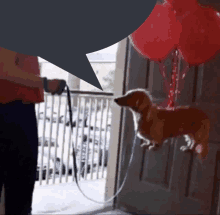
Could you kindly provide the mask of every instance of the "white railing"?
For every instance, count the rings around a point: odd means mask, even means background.
[[[108,158],[108,151],[110,135],[111,119],[111,105],[113,97],[111,93],[106,93],[78,91],[71,91],[71,99],[73,114],[73,134],[71,131],[67,93],[65,92],[60,96],[51,96],[51,94],[45,94],[45,102],[36,105],[36,112],[38,124],[39,147],[38,148],[38,162],[37,181],[39,185],[45,184],[51,184],[67,182],[74,181],[74,172],[72,151],[74,146],[77,158],[78,179],[93,180],[91,179],[105,178],[106,174],[106,169]]]

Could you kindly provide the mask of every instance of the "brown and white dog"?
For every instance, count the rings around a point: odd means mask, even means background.
[[[151,149],[155,149],[155,147],[160,147],[167,138],[178,137],[183,135],[188,142],[187,146],[182,146],[180,149],[183,151],[187,151],[194,150],[200,144],[201,151],[197,152],[201,160],[205,159],[208,153],[208,143],[209,137],[210,121],[207,115],[203,111],[199,109],[194,107],[184,106],[178,106],[175,110],[159,109],[158,106],[152,103],[152,98],[149,92],[143,89],[137,89],[128,91],[124,96],[113,99],[120,106],[129,108],[133,115],[134,125],[137,132],[137,136],[145,141],[141,146],[147,145]]]

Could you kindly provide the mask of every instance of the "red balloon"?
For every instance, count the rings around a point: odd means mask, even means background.
[[[187,16],[197,10],[199,6],[198,5],[197,0],[166,0],[166,1],[172,5],[173,9],[177,19],[181,21]]]
[[[180,22],[176,20],[176,18],[172,7],[170,3],[165,2],[165,3],[161,5],[157,4],[150,15],[147,19],[136,31],[131,34],[130,38],[134,46],[138,52],[147,57],[151,59],[156,61],[160,61],[166,58],[169,53],[175,48],[177,47],[179,40],[179,36],[182,28]]]
[[[197,10],[183,18],[181,22],[182,24],[182,31],[180,35],[179,44],[178,48],[187,62],[192,65],[196,65],[207,62],[214,57],[216,53],[220,50],[220,19],[217,14],[213,9],[203,8],[198,5]],[[190,8],[190,5],[186,5]]]
[[[187,62],[192,65],[196,65],[210,61],[220,49],[220,18],[217,12],[210,8],[204,8],[200,6],[196,0],[167,0],[164,4],[161,5],[157,4],[148,18],[136,31],[132,33],[130,37],[136,50],[143,55],[151,59],[159,62],[166,58],[173,49],[178,48],[185,60]]]

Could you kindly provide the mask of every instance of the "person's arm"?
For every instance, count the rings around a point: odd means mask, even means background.
[[[16,73],[11,73],[11,70],[8,71],[3,73],[0,73],[0,79],[7,80],[14,83],[20,84],[27,87],[36,88],[43,88],[43,79],[40,77],[33,74],[26,73],[22,72],[22,70],[17,68]],[[15,69],[14,70],[15,72]]]
[[[44,88],[44,78],[42,78],[34,74],[28,72],[29,69],[39,70],[39,66],[38,62],[37,57],[30,56],[24,55],[19,55],[20,59],[20,62],[16,63],[17,55],[17,53],[3,48],[0,48],[0,79],[5,80],[28,87],[41,89]],[[51,80],[47,80],[45,84],[48,91],[46,91],[52,93],[52,95],[56,94],[60,95],[63,91],[65,86],[60,81],[65,82],[64,80],[55,79]],[[20,68],[23,68],[25,61],[29,61],[28,65],[31,67],[25,67],[24,71]],[[38,71],[36,71],[37,75]]]
[[[14,83],[21,84],[21,85],[33,88],[43,88],[43,79],[36,75],[26,72],[22,71],[22,70],[19,66],[15,64],[15,60],[17,55],[17,53],[3,48],[1,48],[0,53],[0,79],[7,80]],[[38,69],[35,64],[33,67],[33,69]]]

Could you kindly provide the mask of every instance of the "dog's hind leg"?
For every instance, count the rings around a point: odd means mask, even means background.
[[[150,147],[149,145],[149,151],[152,150],[156,150],[160,148],[161,146],[161,145],[154,141],[153,141],[151,145]]]
[[[188,135],[183,135],[184,138],[187,143],[190,141],[190,136]]]
[[[142,145],[141,143],[141,147],[148,146],[151,144],[150,140],[146,139],[143,140],[145,141]]]

